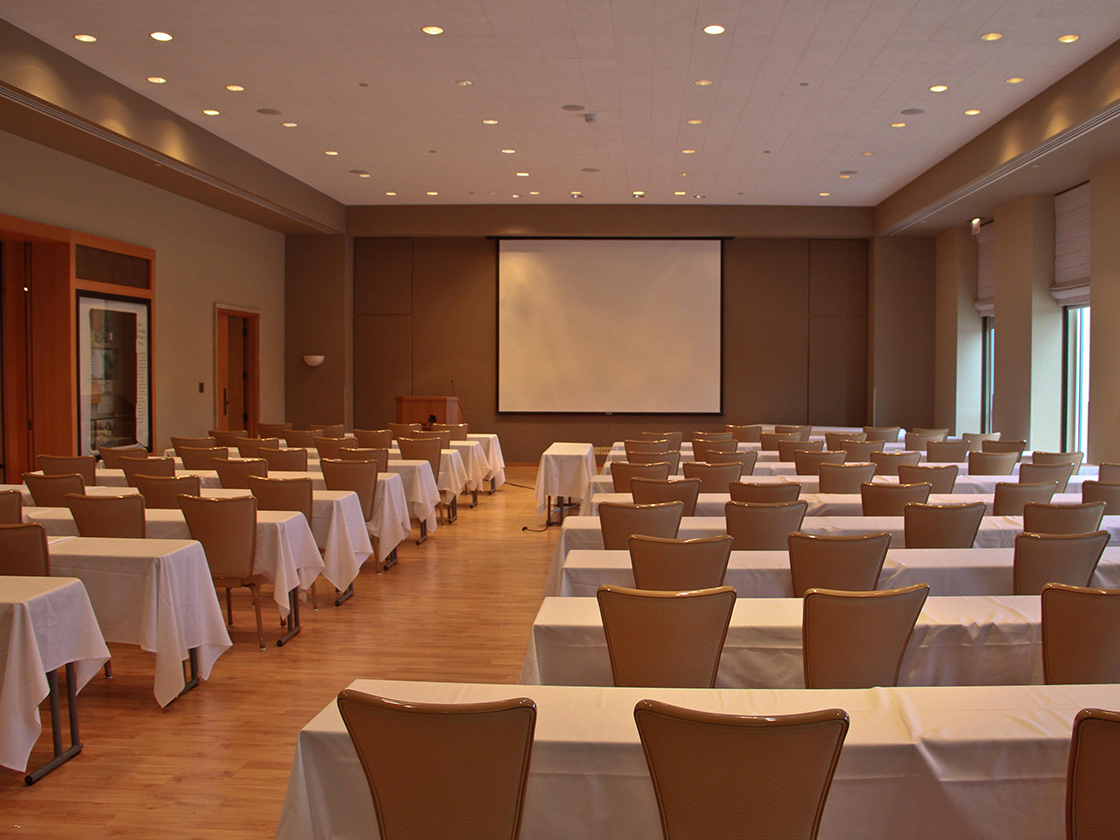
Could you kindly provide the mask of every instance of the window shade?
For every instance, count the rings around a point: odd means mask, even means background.
[[[990,316],[994,314],[994,242],[995,226],[993,221],[982,226],[977,234],[978,252],[978,274],[976,307],[981,316]]]
[[[1085,305],[1089,304],[1090,278],[1090,184],[1087,183],[1055,196],[1055,279],[1051,290],[1054,297],[1063,305]]]

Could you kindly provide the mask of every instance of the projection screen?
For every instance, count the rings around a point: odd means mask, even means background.
[[[722,280],[720,240],[626,239],[504,239],[499,242],[498,408],[499,412],[675,413],[717,413],[721,411]]]

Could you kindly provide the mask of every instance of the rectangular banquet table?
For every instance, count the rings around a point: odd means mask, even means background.
[[[484,478],[490,485],[490,491],[492,492],[505,483],[505,464],[498,437],[496,433],[468,433],[467,439],[478,442],[482,447],[489,466],[488,472]]]
[[[405,701],[449,703],[483,702],[527,695],[536,702],[538,713],[520,840],[659,840],[662,836],[655,797],[632,714],[637,701],[650,697],[679,706],[729,714],[788,714],[828,708],[846,709],[851,724],[822,817],[819,840],[1057,840],[1064,837],[1065,784],[1072,719],[1084,707],[1120,708],[1120,686],[1050,686],[895,688],[827,691],[785,690],[712,690],[488,685],[355,680],[349,688]],[[276,840],[356,840],[376,835],[376,820],[366,780],[333,699],[300,731]]]
[[[544,512],[553,498],[578,500],[582,498],[590,480],[598,472],[593,445],[588,443],[555,442],[542,454],[535,483],[534,495],[538,503],[538,513]]]
[[[469,477],[461,452],[457,449],[441,449],[440,467],[439,474],[436,482],[440,496],[445,504],[451,504],[468,485]],[[395,463],[420,463],[400,458],[399,450],[390,449],[389,454],[389,469],[392,470]],[[482,472],[476,469],[480,483]]]
[[[84,583],[105,641],[137,645],[155,655],[154,695],[160,706],[166,706],[185,689],[183,662],[194,652],[193,662],[201,679],[209,679],[213,664],[231,645],[202,544],[192,540],[82,538],[74,537],[51,541],[50,552],[52,574],[78,578]]]

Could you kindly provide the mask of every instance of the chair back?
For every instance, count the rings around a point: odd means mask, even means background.
[[[791,482],[769,483],[753,483],[740,481],[729,484],[730,501],[753,503],[773,503],[796,502],[800,497],[802,487],[801,483]]]
[[[948,440],[944,441],[931,441],[926,444],[926,463],[962,463],[966,461],[970,450],[968,442],[963,440]]]
[[[1117,757],[1120,753],[1120,712],[1089,708],[1080,710],[1074,720],[1067,776],[1066,813],[1066,840],[1107,840],[1113,836],[1120,817],[1114,782]]]
[[[381,840],[410,840],[414,838],[457,838],[466,836],[513,840],[518,837],[535,727],[536,709],[532,700],[525,698],[470,704],[426,704],[396,701],[347,689],[338,694],[338,706],[369,784]]]
[[[292,427],[292,423],[257,423],[257,432],[262,438],[267,437],[284,437],[284,433]]]
[[[866,441],[881,441],[885,443],[896,443],[902,428],[898,426],[888,427],[879,427],[863,426],[863,432],[867,435]]]
[[[628,546],[636,588],[645,590],[684,591],[722,587],[733,543],[732,538],[727,534],[711,537],[681,540],[634,535],[628,539]]]
[[[848,456],[844,450],[828,451],[806,451],[800,450],[794,452],[795,471],[797,475],[814,476],[819,476],[819,469],[822,464],[843,464]]]
[[[799,440],[800,436],[796,434],[784,434],[761,432],[760,437],[761,451],[778,451],[778,445],[779,441],[784,440],[790,441]]]
[[[881,440],[853,441],[847,439],[839,441],[839,448],[847,453],[846,463],[855,462],[863,463],[872,461],[870,457],[873,452],[880,452],[884,450],[885,442]]]
[[[969,451],[968,456],[968,475],[1012,475],[1019,456],[1018,452],[983,452]]]
[[[1045,684],[1120,684],[1120,590],[1071,586],[1060,583],[1047,583],[1043,588],[1041,597],[1042,615],[1042,644],[1044,679]]]
[[[229,450],[225,447],[196,448],[183,446],[175,449],[181,459],[186,470],[216,470],[214,463],[217,458],[229,458]]]
[[[387,472],[389,460],[389,449],[385,448],[343,448],[339,450],[339,460],[348,461],[376,461],[380,472]]]
[[[1061,452],[1047,452],[1035,450],[1031,456],[1031,463],[1038,465],[1051,465],[1068,464],[1074,467],[1072,474],[1078,474],[1084,458],[1084,453],[1079,451]]]
[[[811,425],[794,425],[776,424],[774,430],[776,434],[792,434],[797,435],[799,440],[804,441],[808,441],[810,437],[812,429]]]
[[[1057,484],[1056,493],[1067,493],[1068,482],[1074,471],[1074,464],[1041,464],[1024,462],[1019,465],[1018,479],[1019,483],[1034,484],[1053,481]]]
[[[720,659],[736,596],[734,588],[726,586],[690,591],[643,590],[612,586],[600,586],[597,595],[615,686],[695,688],[714,688]]]
[[[863,433],[837,432],[825,432],[826,449],[834,451],[840,449],[840,441],[845,440],[856,442],[865,442],[867,439],[867,435]]]
[[[266,477],[268,473],[268,463],[262,458],[229,459],[223,458],[216,458],[214,462],[221,487],[229,489],[250,489],[247,480],[248,476]]]
[[[1098,480],[1107,483],[1120,483],[1120,464],[1114,463],[1103,462],[1099,465]]]
[[[721,432],[714,432],[694,431],[690,439],[694,444],[698,441],[709,441],[713,442],[722,441],[729,441],[734,439],[732,433],[727,431]]]
[[[430,427],[432,431],[443,432],[449,432],[451,441],[466,441],[468,438],[469,424],[465,423],[453,424],[447,424],[431,423]]]
[[[294,430],[288,429],[283,432],[282,436],[288,448],[314,448],[316,438],[324,436],[318,430]]]
[[[682,443],[683,433],[679,431],[672,431],[658,432],[642,431],[639,436],[644,440],[668,440],[670,444],[670,451],[679,451]]]
[[[804,500],[773,503],[756,503],[731,501],[725,506],[726,530],[734,539],[737,550],[784,550],[788,548],[788,536],[800,528],[809,503]]]
[[[23,495],[21,489],[0,490],[0,524],[22,524],[22,501]]]
[[[340,438],[345,436],[345,424],[308,424],[308,431],[317,431],[321,437],[334,438]]]
[[[76,473],[68,475],[40,475],[26,472],[23,476],[23,482],[28,488],[35,506],[42,507],[67,507],[66,494],[84,494],[85,483],[81,475]]]
[[[910,431],[916,434],[931,435],[939,436],[942,441],[948,436],[950,430],[948,427],[940,428],[932,428],[916,427],[910,430]]]
[[[901,516],[907,503],[926,503],[931,491],[931,485],[927,482],[916,484],[877,484],[869,482],[861,485],[860,491],[863,516]]]
[[[998,516],[1022,516],[1025,504],[1029,502],[1049,503],[1056,491],[1058,485],[1056,481],[1032,483],[1025,483],[1019,482],[1000,482],[995,485],[991,515]]]
[[[782,462],[794,463],[794,454],[799,451],[810,452],[820,452],[824,450],[824,441],[820,440],[815,441],[801,440],[779,440],[778,445],[779,461]]]
[[[135,479],[135,485],[144,499],[146,509],[166,509],[179,510],[178,497],[182,495],[201,496],[201,478],[196,475],[181,475],[172,477],[137,475]]]
[[[904,436],[904,445],[906,450],[916,450],[920,452],[924,452],[927,444],[932,441],[936,442],[945,440],[946,433],[938,431],[929,433],[907,432]]]
[[[388,429],[378,430],[370,430],[354,429],[354,433],[358,448],[390,449],[392,441],[392,431]]]
[[[634,464],[668,463],[669,467],[669,474],[674,475],[678,473],[680,462],[680,451],[673,451],[665,453],[640,453],[636,452],[632,455],[628,457],[628,462]],[[614,468],[612,465],[612,473]]]
[[[280,448],[281,440],[279,437],[260,438],[252,438],[241,436],[234,438],[234,444],[229,444],[237,447],[239,455],[244,458],[255,458],[260,457],[261,451],[268,449],[276,450]],[[218,442],[222,445],[228,445],[220,441]]]
[[[320,458],[326,458],[338,460],[340,457],[340,450],[345,447],[350,447],[354,445],[354,441],[343,437],[329,438],[321,436],[314,437],[314,445]]]
[[[737,453],[738,449],[738,441],[730,440],[732,441],[697,441],[693,443],[693,461],[698,462],[708,462],[711,456],[722,454],[728,454]]]
[[[931,483],[931,494],[950,494],[954,491],[955,482],[959,469],[958,465],[953,463],[939,464],[927,464],[914,465],[902,464],[897,465],[897,472],[900,484],[910,484],[926,482]]]
[[[984,441],[998,441],[1002,433],[996,432],[991,433],[962,433],[961,438],[968,446],[968,451],[982,451],[982,445]]]
[[[627,461],[613,461],[611,465],[611,474],[614,492],[623,493],[631,491],[630,482],[633,478],[646,478],[656,480],[667,480],[670,474],[670,465],[664,461],[649,463],[635,463]]]
[[[118,461],[128,486],[135,486],[135,480],[137,475],[159,476],[170,477],[176,475],[175,459],[171,457],[147,457],[143,458],[121,457]]]
[[[701,481],[701,492],[721,494],[727,492],[730,484],[739,480],[742,472],[742,464],[736,462],[721,464],[686,462],[680,467],[686,479],[698,477]]]
[[[217,441],[212,437],[197,438],[172,436],[171,441],[177,455],[182,456],[181,447],[185,447],[195,449],[205,449],[217,446]]]
[[[730,432],[734,440],[738,442],[760,442],[761,438],[762,428],[762,424],[755,424],[751,425],[725,425],[725,431]]]
[[[270,471],[286,471],[303,472],[307,471],[308,461],[308,451],[304,448],[285,448],[281,449],[259,449],[259,457],[265,461]]]
[[[821,464],[818,471],[819,481],[819,492],[823,494],[859,494],[862,483],[871,482],[875,474],[876,465],[872,463],[848,463],[842,464]]]
[[[676,501],[656,504],[601,503],[598,508],[602,536],[605,550],[627,550],[630,536],[637,535],[676,538],[684,508],[683,502]]]
[[[984,501],[963,504],[907,504],[903,511],[906,548],[972,548],[987,506]]]
[[[421,439],[411,438],[397,438],[402,460],[427,460],[431,466],[433,478],[438,484],[439,480],[441,459],[441,442],[434,438]]]
[[[145,502],[143,495],[137,493],[117,496],[95,496],[68,494],[66,499],[80,536],[113,538],[142,539],[146,536]]]
[[[698,497],[701,490],[701,478],[688,478],[683,480],[653,479],[635,477],[630,480],[630,491],[634,504],[655,504],[667,502],[679,501],[684,504],[682,516],[694,516]]]
[[[1087,480],[1082,483],[1082,503],[1102,501],[1106,504],[1103,516],[1120,515],[1120,483],[1109,483]]]
[[[82,476],[86,486],[92,486],[96,484],[95,474],[96,464],[96,459],[94,455],[82,456],[63,456],[39,455],[38,458],[40,466],[44,475],[67,475],[76,473]]]
[[[1078,504],[1048,504],[1029,502],[1024,506],[1023,519],[1023,531],[1046,534],[1069,534],[1084,533],[1099,530],[1107,503],[1101,501]]]
[[[350,461],[323,459],[320,464],[327,489],[334,491],[354,491],[358,496],[364,520],[368,522],[372,518],[377,486],[379,464],[375,461]]]
[[[888,532],[851,536],[828,536],[794,532],[788,538],[789,559],[794,597],[803,597],[806,591],[813,588],[852,591],[872,591],[876,589],[892,536]]]
[[[1016,461],[1020,460],[1027,443],[1026,440],[988,440],[981,442],[981,451],[985,453],[991,452],[1002,453],[1014,452],[1017,456]]]
[[[654,439],[632,440],[623,440],[624,449],[628,457],[632,454],[637,453],[665,453],[670,451],[673,447],[668,439]]]
[[[872,592],[848,592],[824,589],[809,589],[803,597],[803,656],[806,688],[835,689],[885,687],[896,687],[903,658],[914,627],[929,593],[928,584],[920,583],[906,587]]]
[[[296,511],[302,513],[310,526],[312,522],[314,502],[313,491],[313,479],[309,477],[293,478],[269,478],[250,474],[247,478],[247,487],[257,501],[258,510],[275,511]]]
[[[121,469],[120,458],[125,457],[140,459],[148,457],[148,452],[145,447],[137,443],[129,446],[113,447],[99,447],[98,453],[105,468],[110,469]]]
[[[0,575],[13,576],[50,576],[50,559],[47,536],[44,526],[38,523],[0,524]]]
[[[794,840],[815,840],[848,727],[848,715],[838,708],[790,715],[741,716],[698,711],[647,699],[638,702],[634,714],[655,792],[664,836],[668,840],[711,840],[746,836]]]
[[[182,495],[177,500],[183,513],[192,539],[201,543],[213,578],[244,580],[253,576],[256,542],[257,499],[250,495],[232,498],[210,498]]]
[[[1046,584],[1053,582],[1082,587],[1089,586],[1103,552],[1109,541],[1109,534],[1106,530],[1081,534],[1068,534],[1058,535],[1023,532],[1016,536],[1014,555],[1014,595],[1039,595]]]
[[[895,451],[893,452],[870,452],[870,461],[876,465],[876,475],[887,476],[897,476],[899,465],[918,465],[921,459],[921,451]]]
[[[239,430],[209,430],[208,435],[215,440],[218,445],[229,447],[233,447],[237,446],[237,438],[250,439],[251,437],[247,429],[241,429]]]
[[[412,433],[411,437],[418,439],[435,439],[439,440],[442,449],[446,449],[450,448],[451,435],[449,431],[418,431]]]
[[[392,434],[394,440],[397,440],[401,437],[414,437],[414,433],[423,430],[422,424],[417,423],[405,424],[393,423],[389,423],[388,426]]]
[[[735,463],[741,465],[741,476],[748,476],[753,473],[759,454],[758,450],[753,450],[741,452],[719,452],[708,450],[706,457],[709,464],[726,464]]]

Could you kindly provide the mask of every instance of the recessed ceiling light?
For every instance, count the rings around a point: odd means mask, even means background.
[[[501,153],[506,154],[514,154],[516,150],[510,149],[503,149],[502,148]]]
[[[838,178],[843,179],[849,179],[851,176],[847,174],[840,174],[839,173]]]
[[[641,190],[635,190],[631,193],[636,196],[644,196],[645,192]]]
[[[694,80],[694,84],[700,86],[708,86],[713,84],[713,80],[704,79]]]
[[[980,36],[982,40],[989,41],[995,41],[1000,39],[1003,37],[1002,33],[994,32],[990,32],[984,34]]]
[[[576,190],[572,191],[570,191],[571,193],[571,195],[576,195],[580,194],[580,191]]]
[[[698,125],[703,123],[703,121],[699,119],[689,119],[688,121],[687,119],[687,124],[692,125]]]
[[[424,26],[421,31],[425,33],[425,34],[434,35],[442,34],[444,32],[443,28],[437,26],[433,26]]]
[[[92,43],[97,41],[97,37],[87,34],[77,34],[73,36],[75,40],[85,43]]]
[[[829,192],[819,192],[818,195],[822,197],[826,197],[831,195],[831,193]]]
[[[165,78],[157,76],[149,76],[146,81],[156,84],[163,84],[167,81]]]
[[[703,31],[707,34],[721,34],[725,32],[725,27],[718,25],[711,25],[704,27]]]
[[[863,156],[872,156],[876,153],[870,151],[866,151],[860,154]]]
[[[234,92],[240,92],[245,90],[244,86],[233,84],[226,86],[226,90]]]
[[[919,115],[925,113],[924,109],[914,108],[908,108],[900,111],[899,113],[906,115]]]
[[[398,194],[394,191],[388,191],[384,193],[387,196],[395,196]]]
[[[488,191],[487,194],[490,195],[497,195],[499,194],[498,191]]]
[[[282,127],[293,128],[293,127],[297,127],[298,124],[294,122],[284,122],[283,124],[282,122]]]
[[[438,191],[428,191],[425,193],[429,196],[434,196],[438,195]]]
[[[696,150],[690,149],[685,149],[681,151],[684,154],[695,154]]]
[[[540,191],[531,191],[530,190],[529,195],[540,195]]]
[[[519,194],[511,194],[511,197],[515,199],[518,199],[522,196]]]
[[[328,150],[330,151],[325,151],[325,154],[329,156],[338,156],[340,152],[332,150]]]
[[[211,109],[205,109],[201,112],[205,115],[210,116],[216,116],[220,114],[219,110]]]
[[[1022,77],[1010,77],[1005,80],[1006,83],[1011,84],[1017,84],[1021,83],[1026,80]]]
[[[948,86],[941,84],[930,86],[929,90],[932,92],[944,92],[948,90]]]
[[[964,112],[965,115],[973,116],[978,115],[982,112],[978,109],[969,109]]]
[[[1080,36],[1073,34],[1069,34],[1065,35],[1059,36],[1057,40],[1062,43],[1072,43],[1078,40]]]
[[[906,122],[896,122],[889,125],[893,128],[901,128],[906,126]]]
[[[150,33],[151,38],[158,41],[165,42],[172,40],[172,36],[170,34],[163,32],[157,32],[159,31]]]
[[[687,194],[685,191],[675,191],[674,194],[675,195],[679,196],[683,196]]]
[[[494,119],[482,119],[482,123],[486,125],[494,125],[498,124],[498,121]]]
[[[370,178],[371,174],[367,172],[361,172],[363,173],[358,173],[360,178]]]
[[[517,171],[516,176],[521,177],[529,177],[530,173],[526,172],[518,172]]]
[[[693,197],[697,199],[702,199],[706,198],[706,195],[696,194]]]
[[[455,85],[460,86],[471,86],[474,84],[472,80],[466,79],[455,80]]]
[[[689,174],[686,172],[680,172],[679,171],[678,176],[683,177],[685,177]]]
[[[585,106],[580,105],[576,104],[568,104],[561,106],[562,111],[563,110],[575,112],[584,110]]]

